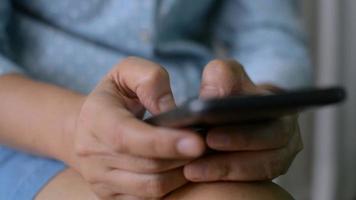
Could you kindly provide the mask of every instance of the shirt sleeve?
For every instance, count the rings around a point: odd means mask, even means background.
[[[10,1],[8,0],[1,0],[0,3],[0,76],[3,75],[11,73],[23,73],[23,70],[19,67],[7,57],[5,56],[10,51],[8,46],[7,31],[7,27],[11,11]]]
[[[300,12],[299,0],[226,0],[223,4],[219,13],[214,31],[215,42],[227,56],[235,58],[243,64],[248,74],[255,83],[270,83],[286,89],[292,89],[309,86],[311,83],[311,67],[306,38],[303,28]]]

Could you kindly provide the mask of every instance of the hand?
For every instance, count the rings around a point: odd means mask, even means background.
[[[185,166],[184,171],[185,177],[190,180],[196,182],[219,181],[247,181],[270,180],[279,176],[285,173],[296,155],[303,147],[298,125],[297,116],[286,116],[276,120],[269,122],[254,124],[218,127],[213,128],[208,132],[206,142],[209,148],[218,152],[202,157]],[[256,86],[249,78],[241,65],[234,61],[229,61],[217,60],[209,63],[203,73],[202,84],[200,94],[202,98],[219,97],[243,94],[263,94],[270,91],[268,91]]]
[[[77,163],[72,164],[90,184],[93,190],[102,199],[131,199],[158,198],[187,183],[183,173],[182,167],[191,160],[201,155],[205,147],[204,140],[196,134],[187,130],[177,130],[150,126],[140,120],[146,107],[153,115],[168,110],[175,106],[167,72],[157,64],[138,58],[128,58],[115,67],[100,83],[86,99],[82,106],[77,122],[74,143]]]

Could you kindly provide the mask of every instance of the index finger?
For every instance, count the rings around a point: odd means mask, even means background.
[[[126,126],[120,127],[117,134],[117,138],[115,146],[117,151],[141,156],[156,158],[169,158],[167,159],[176,158],[174,159],[181,158],[198,157],[204,152],[205,146],[203,138],[194,132],[186,130],[181,130],[157,127],[154,127],[136,119],[133,118],[125,120]]]

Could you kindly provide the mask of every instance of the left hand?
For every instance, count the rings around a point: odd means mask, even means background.
[[[217,151],[216,153],[206,155],[196,160],[185,166],[184,171],[185,177],[189,180],[196,182],[221,181],[248,181],[271,180],[283,174],[285,174],[296,155],[303,147],[298,124],[298,115],[287,116],[267,122],[263,122],[256,124],[250,124],[231,126],[217,127],[210,129],[205,140],[209,148]],[[231,60],[216,60],[209,63],[204,70],[203,75],[200,94],[201,98],[222,97],[231,95],[248,94],[263,94],[269,91],[255,85],[250,79],[240,64]]]

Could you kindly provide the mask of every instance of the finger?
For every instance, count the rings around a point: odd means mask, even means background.
[[[90,183],[91,188],[100,199],[109,199],[107,200],[114,199],[138,199],[142,200],[147,199],[157,199],[155,198],[146,198],[140,197],[124,194],[118,193],[118,189],[122,187],[113,187],[111,183],[107,181],[111,176],[113,169],[105,163],[107,160],[98,159],[97,157],[92,157],[85,159],[84,163],[82,163],[81,174],[85,178],[86,182]],[[122,182],[122,186],[126,184],[125,182]],[[115,181],[121,181],[120,179]],[[179,169],[182,170],[182,168]]]
[[[164,68],[157,64],[147,60],[135,57],[129,57],[123,61],[109,73],[109,80],[113,80],[116,85],[117,89],[127,97],[132,98],[138,98],[140,102],[144,105],[144,107],[152,113],[155,114],[169,110],[175,107],[175,104],[171,88],[170,87],[170,81],[168,73]]]
[[[135,118],[125,110],[116,109],[112,109],[105,107],[106,111],[101,111],[100,108],[95,111],[102,117],[83,119],[88,121],[85,123],[91,125],[88,130],[83,130],[83,134],[85,134],[92,145],[87,145],[88,143],[81,142],[76,144],[76,154],[81,157],[96,155],[104,155],[109,153],[107,152],[129,154],[143,157],[169,159],[184,159],[198,157],[205,151],[205,143],[203,138],[194,132],[187,130],[183,130],[155,127],[147,124]]]
[[[84,134],[91,138],[91,143],[98,144],[102,144],[100,149],[97,148],[98,145],[86,145],[86,143],[78,143],[76,146],[76,151],[79,156],[87,156],[95,154],[101,154],[99,150],[105,153],[110,151],[119,153],[128,154],[144,157],[156,158],[179,159],[196,157],[201,155],[205,149],[205,143],[202,137],[192,131],[186,130],[171,129],[151,126],[136,118],[128,111],[122,108],[106,104],[95,104],[94,110],[97,116],[80,119],[83,120],[87,120],[82,124],[90,124],[89,130],[85,130]]]
[[[138,174],[125,171],[118,170],[114,170],[107,174],[104,178],[106,183],[111,186],[111,189],[117,193],[142,197],[151,198],[158,198],[163,196],[187,183],[187,181],[184,176],[181,168],[167,172],[156,174]]]
[[[200,92],[200,96],[204,98],[218,97],[222,97],[231,95],[235,95],[243,93],[259,93],[261,92],[259,88],[255,86],[246,73],[241,64],[240,64],[233,60],[214,60],[207,64],[203,72],[201,87]]]
[[[187,179],[194,182],[226,181],[251,181],[270,180],[284,173],[286,169],[284,168],[286,164],[283,159],[287,157],[281,152],[271,152],[267,153],[255,152],[234,152],[232,153],[219,154],[210,155],[185,166],[184,172]],[[284,157],[277,158],[282,155]]]
[[[102,139],[106,139],[105,143],[109,144],[115,152],[145,157],[155,158],[180,159],[200,156],[205,151],[205,144],[203,138],[194,132],[187,130],[181,130],[157,127],[152,126],[145,123],[132,117],[120,117],[121,115],[117,114],[116,117],[108,115],[100,118],[108,121],[114,119],[118,120],[109,125],[114,125],[113,127],[105,130],[101,129],[96,130],[102,130],[111,136]],[[101,124],[105,124],[104,120]],[[101,133],[97,133],[98,136]]]
[[[185,176],[188,180],[197,182],[216,181],[248,181],[271,180],[285,173],[288,169],[292,161],[298,152],[302,149],[302,144],[299,134],[294,136],[290,143],[287,147],[280,149],[264,151],[238,152],[215,154],[209,155],[193,162],[185,166],[184,171]]]
[[[142,173],[146,174],[151,173],[158,173],[181,167],[190,162],[190,160],[167,160],[148,158],[133,156],[126,154],[114,154],[116,155],[104,156],[100,155],[92,158],[102,163],[105,163],[106,166],[116,169],[138,173]]]
[[[207,145],[211,148],[216,150],[225,151],[245,151],[268,150],[281,148],[287,146],[292,134],[296,134],[298,129],[298,125],[297,121],[295,117],[285,117],[274,121],[256,124],[251,124],[235,126],[230,126],[220,127],[214,128],[209,131],[207,135]]]
[[[118,152],[131,154],[139,156],[157,158],[163,158],[174,159],[194,157],[200,156],[205,151],[205,146],[203,138],[197,134],[188,130],[180,130],[174,129],[153,127],[135,119],[129,119],[125,120],[126,126],[118,128],[120,129],[117,134],[117,138],[116,149]]]
[[[184,159],[198,157],[205,151],[205,143],[202,137],[195,133],[190,131],[156,127],[149,125],[131,116],[122,117],[122,114],[116,113],[120,110],[113,110],[108,112],[91,125],[93,125],[92,130],[87,133],[92,140],[95,140],[97,144],[102,144],[102,153],[95,146],[90,146],[83,143],[76,145],[76,149],[77,155],[82,156],[101,155],[106,152],[113,152],[134,155],[142,157],[169,159]]]

